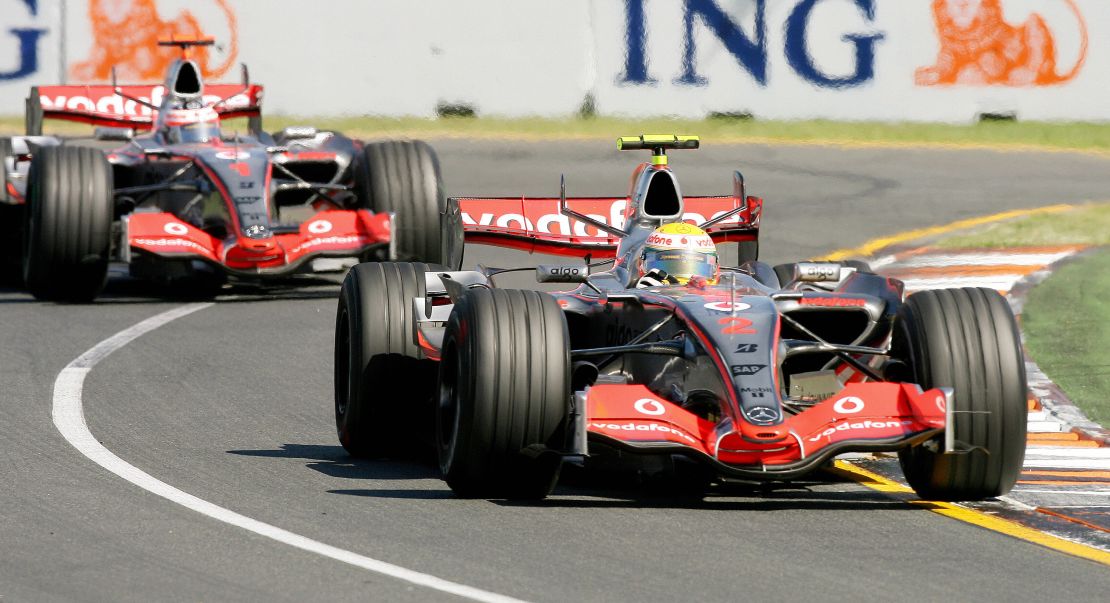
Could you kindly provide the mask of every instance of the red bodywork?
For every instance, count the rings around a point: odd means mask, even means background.
[[[80,122],[100,126],[126,127],[142,130],[150,129],[154,123],[153,110],[116,94],[113,86],[101,85],[52,85],[31,88],[31,98],[41,103],[43,118]],[[206,86],[204,100],[208,103],[228,99],[225,103],[215,107],[221,118],[250,117],[260,116],[263,91],[262,85],[251,85],[245,88],[235,84],[212,84]],[[129,85],[118,87],[125,95],[141,99],[159,105],[166,89],[161,85]]]
[[[916,385],[892,383],[855,383],[848,385],[836,395],[799,414],[787,417],[780,425],[761,427],[742,421],[735,425],[725,421],[719,425],[701,418],[658,396],[642,385],[597,385],[589,389],[587,399],[587,430],[592,434],[636,448],[678,445],[728,465],[757,467],[764,471],[773,471],[776,466],[782,467],[847,449],[858,450],[933,436],[945,427],[945,396],[941,390],[920,391]]]
[[[349,256],[353,251],[390,241],[390,224],[388,214],[374,214],[366,210],[323,210],[302,223],[296,233],[279,233],[270,238],[259,240],[242,237],[220,240],[168,213],[134,213],[127,217],[127,232],[131,248],[169,258],[186,256],[199,257],[234,271],[257,273],[269,271],[286,271],[312,257],[332,255]]]
[[[619,239],[559,213],[559,198],[520,198],[458,198],[467,243],[490,244],[532,252],[581,257],[585,252],[596,258],[614,257]],[[756,241],[763,200],[756,197],[747,197],[748,209],[708,229],[715,242]],[[631,214],[632,206],[626,198],[569,198],[566,203],[569,209],[620,228]],[[741,200],[733,195],[707,197],[685,197],[684,221],[698,224],[741,206]]]

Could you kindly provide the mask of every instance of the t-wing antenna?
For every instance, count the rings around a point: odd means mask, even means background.
[[[146,100],[126,94],[118,87],[117,82],[116,68],[113,66],[111,69],[111,83],[114,94],[123,98],[137,103],[153,110],[159,110],[158,106]]]
[[[620,137],[617,141],[617,150],[637,150],[650,149],[652,153],[651,164],[657,166],[666,166],[668,161],[665,151],[669,149],[698,149],[700,145],[700,139],[696,136],[682,135],[646,135]]]
[[[699,228],[703,230],[728,219],[748,209],[744,178],[741,172],[737,170],[734,173],[734,196],[741,200],[741,206],[724,213],[698,225]]]
[[[570,209],[567,204],[565,187],[565,175],[561,175],[560,182],[560,196],[559,209],[561,214],[595,227],[602,231],[617,237],[622,238],[629,234],[625,231]]]
[[[185,60],[191,59],[190,55],[192,47],[202,47],[215,45],[214,39],[210,38],[203,39],[199,38],[185,38],[181,39],[171,36],[170,40],[160,40],[156,43],[160,46],[169,47],[178,47],[181,52],[181,58]]]

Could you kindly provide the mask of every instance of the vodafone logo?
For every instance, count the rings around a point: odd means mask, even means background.
[[[314,234],[322,234],[330,232],[333,228],[332,223],[326,220],[316,220],[308,224],[307,229],[310,232]]]
[[[185,225],[178,223],[166,223],[163,227],[163,229],[167,234],[180,236],[188,233],[188,229]]]
[[[946,412],[946,400],[944,396],[937,396],[935,402],[938,409],[942,412]]]
[[[836,401],[833,407],[836,412],[842,414],[853,414],[858,413],[864,409],[865,405],[861,399],[853,396],[848,396],[840,399]]]
[[[710,310],[724,312],[729,312],[742,311],[750,309],[751,305],[741,302],[711,302],[704,305],[705,308]]]
[[[665,407],[658,401],[651,399],[639,399],[634,404],[634,408],[640,413],[651,416],[658,416],[666,413]]]

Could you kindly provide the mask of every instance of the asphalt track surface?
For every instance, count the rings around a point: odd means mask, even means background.
[[[850,482],[807,483],[786,490],[722,489],[699,501],[666,498],[635,487],[578,479],[539,503],[455,499],[429,465],[413,462],[351,460],[337,443],[332,415],[331,352],[336,286],[325,283],[280,291],[235,290],[234,295],[144,335],[101,361],[87,376],[82,394],[88,426],[103,446],[155,478],[211,503],[335,547],[493,593],[529,600],[956,600],[1083,600],[1110,591],[1110,571],[1105,567],[931,513]],[[16,291],[0,290],[0,600],[453,600],[457,597],[287,546],[199,514],[140,489],[94,464],[64,440],[51,421],[52,386],[63,367],[97,343],[149,317],[181,305],[142,286],[114,279],[105,297],[89,306],[46,305]],[[812,256],[902,231],[1010,209],[1107,198],[1110,178],[1105,160],[1073,154],[713,145],[671,156],[687,194],[728,193],[731,169],[743,168],[751,193],[766,197],[763,256],[773,262]],[[637,154],[618,154],[609,143],[476,143],[436,142],[451,194],[551,195],[565,171],[570,194],[624,194]],[[466,263],[525,264],[536,259],[503,250],[470,248]]]

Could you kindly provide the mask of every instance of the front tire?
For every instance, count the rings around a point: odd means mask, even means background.
[[[436,421],[440,465],[444,478],[454,493],[464,497],[542,498],[551,492],[559,475],[568,422],[570,387],[569,335],[563,313],[550,295],[534,291],[487,289],[475,289],[460,300],[453,310],[445,335],[440,374],[440,390]]]
[[[437,156],[431,146],[422,141],[386,141],[366,144],[355,166],[356,193],[359,206],[377,213],[394,213],[394,245],[398,259],[409,261],[424,261],[445,265],[452,265],[444,255],[441,219],[446,207],[446,197]]]
[[[100,150],[84,147],[55,146],[41,148],[33,157],[28,178],[28,205],[25,211],[27,218],[25,229],[26,246],[23,261],[24,279],[27,287],[36,298],[66,302],[89,302],[97,296],[105,284],[109,260],[113,214],[113,180],[111,167]]]
[[[375,457],[410,453],[419,448],[420,434],[415,427],[426,424],[425,438],[431,440],[432,404],[437,369],[434,362],[422,358],[413,340],[413,298],[425,296],[425,272],[437,268],[421,263],[359,263],[349,271],[343,282],[338,303],[334,355],[334,390],[336,426],[340,443],[354,457]]]
[[[950,387],[954,389],[954,434],[958,447],[971,449],[957,454],[948,454],[919,445],[899,452],[899,460],[909,485],[924,499],[954,501],[978,500],[1006,494],[1016,482],[1024,460],[1027,425],[1027,390],[1024,360],[1016,321],[1005,299],[994,290],[965,288],[920,292],[908,298],[897,316],[892,344],[892,355],[911,366],[915,381],[924,388]]]

